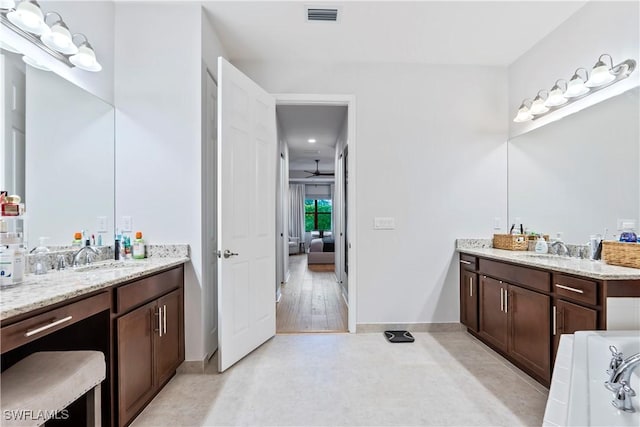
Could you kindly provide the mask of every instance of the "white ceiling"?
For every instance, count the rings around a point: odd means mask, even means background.
[[[211,18],[231,60],[288,60],[350,62],[378,62],[448,64],[509,65],[586,3],[586,1],[388,1],[359,1],[321,2],[310,1],[205,1],[204,6]],[[340,22],[305,22],[305,5],[339,6]]]
[[[320,105],[290,106],[284,105],[276,108],[278,118],[284,138],[289,144],[289,165],[291,170],[315,170],[315,158],[320,160],[319,170],[323,172],[334,171],[335,146],[343,123],[346,118],[347,112],[347,106],[324,106]],[[315,144],[308,143],[309,138],[317,139]]]

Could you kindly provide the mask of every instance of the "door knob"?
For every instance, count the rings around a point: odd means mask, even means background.
[[[225,249],[223,254],[224,258],[230,258],[232,256],[237,256],[238,254],[239,253],[234,253],[230,251],[227,249]]]

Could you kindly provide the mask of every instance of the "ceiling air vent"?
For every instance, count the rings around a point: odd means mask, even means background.
[[[307,21],[337,22],[338,18],[338,9],[336,8],[310,7],[307,7]]]

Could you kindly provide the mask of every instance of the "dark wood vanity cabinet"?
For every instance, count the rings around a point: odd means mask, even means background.
[[[478,330],[478,275],[475,271],[476,267],[476,258],[463,255],[461,255],[460,264],[460,319],[461,323],[470,329],[476,331]]]
[[[554,307],[553,319],[555,324],[554,347],[554,355],[556,354],[560,339],[561,334],[572,334],[577,331],[590,330],[594,330],[598,329],[598,310],[582,306],[569,302],[561,300],[557,300]]]
[[[480,318],[478,334],[486,342],[512,359],[544,381],[550,381],[550,328],[549,323],[550,297],[537,292],[533,291],[482,275],[480,281],[480,291],[479,308]]]
[[[179,267],[123,286],[116,290],[116,306],[123,310],[115,320],[116,324],[118,419],[117,425],[126,426],[140,412],[174,374],[177,368],[184,359],[183,267]]]

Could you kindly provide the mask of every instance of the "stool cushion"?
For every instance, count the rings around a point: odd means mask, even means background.
[[[38,352],[30,355],[9,368],[1,374],[1,404],[3,425],[12,426],[36,426],[44,423],[46,414],[61,410],[99,384],[105,379],[106,371],[105,359],[103,353],[98,351],[61,351],[57,352]],[[29,414],[25,417],[8,417],[7,411],[14,411]]]

